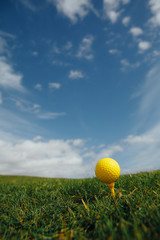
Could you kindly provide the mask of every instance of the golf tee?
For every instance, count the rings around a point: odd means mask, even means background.
[[[116,183],[112,182],[114,183],[107,184],[111,191],[111,194],[113,198],[115,197],[114,184]]]

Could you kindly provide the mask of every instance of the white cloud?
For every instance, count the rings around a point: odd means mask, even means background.
[[[0,104],[2,104],[3,103],[2,94],[0,91]]]
[[[97,159],[101,159],[105,157],[111,157],[117,153],[117,152],[121,152],[123,151],[123,147],[119,145],[114,145],[114,144],[109,146],[105,148],[104,148],[99,152],[101,153],[98,153],[96,157]]]
[[[80,19],[82,19],[88,14],[90,10],[93,10],[93,7],[90,1],[91,0],[48,0],[48,2],[49,2],[56,6],[57,10],[64,15],[69,18],[72,22],[72,23],[76,23],[80,17]]]
[[[26,117],[26,114],[15,111],[13,107],[11,107],[11,110],[9,110],[5,109],[3,105],[1,106],[0,115],[0,133],[1,139],[3,136],[3,140],[12,140],[12,142],[16,141],[14,140],[20,137],[28,138],[36,136],[40,134],[41,133],[42,135],[45,134],[46,130],[45,130],[36,123],[30,122]]]
[[[10,98],[10,100],[14,103],[17,108],[23,112],[30,113],[28,114],[33,114],[35,117],[40,119],[47,120],[55,119],[62,116],[64,116],[67,114],[64,112],[47,112],[42,109],[40,105],[32,102],[28,100],[26,100],[22,98],[18,98],[14,97],[15,98]]]
[[[114,55],[115,54],[119,54],[121,52],[117,49],[111,49],[110,48],[109,53]]]
[[[106,10],[106,12],[114,9],[118,9],[120,4],[120,0],[104,0],[103,2],[105,10]]]
[[[39,136],[39,135],[33,138],[34,143],[35,142],[42,140],[42,136]]]
[[[0,30],[0,36],[10,38],[11,39],[15,39],[16,37],[16,36],[10,33],[3,31]]]
[[[38,56],[38,52],[37,51],[33,51],[32,54],[34,56]]]
[[[5,39],[1,37],[0,38],[0,52],[1,54],[8,53],[8,45]]]
[[[72,65],[68,62],[66,62],[59,60],[53,60],[52,63],[53,65],[60,66],[66,66],[64,67],[69,66]]]
[[[32,11],[36,11],[36,9],[37,9],[35,5],[33,5],[33,1],[27,0],[20,0],[21,3],[27,8]]]
[[[131,63],[126,59],[122,59],[120,62],[122,66],[121,70],[124,71],[129,68],[136,68],[140,66],[140,62]]]
[[[73,46],[71,41],[67,41],[64,45],[58,46],[60,45],[55,42],[54,43],[52,47],[51,52],[55,54],[53,55],[58,55],[55,57],[59,56],[58,57],[61,55],[63,55],[63,57],[67,55],[67,56],[72,54],[72,48]],[[67,66],[70,64],[68,63],[63,61],[58,59],[58,60],[55,59],[52,63],[56,65],[63,66]]]
[[[153,15],[153,16],[150,20],[150,21],[153,25],[153,26],[157,27],[160,26],[160,1],[158,0],[149,0],[149,6],[151,11]]]
[[[68,41],[64,46],[65,51],[66,50],[70,50],[71,49],[73,45],[72,46],[72,42]]]
[[[149,49],[151,47],[151,43],[147,41],[142,41],[140,42],[139,42],[138,46],[140,50],[144,51]]]
[[[8,37],[10,41],[11,40],[14,40],[14,36],[13,38],[12,35],[6,32],[1,32],[0,30],[0,54],[4,56],[11,57],[12,53],[11,55],[11,48],[10,50],[7,40],[8,42]]]
[[[53,177],[86,177],[93,176],[96,163],[102,158],[107,157],[112,157],[119,162],[121,169],[121,173],[130,173],[142,171],[160,169],[160,137],[160,113],[159,109],[160,95],[159,96],[160,88],[160,75],[159,63],[149,71],[146,78],[141,91],[139,105],[139,115],[138,122],[142,120],[151,122],[150,127],[141,134],[132,134],[121,140],[118,143],[107,146],[103,144],[94,148],[86,148],[86,141],[82,139],[69,139],[65,140],[61,139],[57,140],[55,139],[44,141],[42,141],[42,129],[35,129],[39,126],[32,126],[23,119],[19,119],[17,115],[9,114],[3,111],[3,105],[0,113],[0,129],[7,129],[8,132],[17,132],[21,131],[27,134],[30,128],[30,133],[35,134],[34,140],[23,140],[14,136],[11,141],[8,136],[0,130],[0,174],[32,175],[36,176]],[[47,118],[60,116],[52,113],[46,113]],[[122,62],[128,66],[129,62],[127,60]]]
[[[127,150],[122,153],[123,157],[123,158],[128,159],[128,162],[126,162],[126,168],[128,168],[130,172],[145,171],[145,170],[149,171],[157,169],[160,169],[160,160],[159,162],[160,156],[160,151],[159,146],[160,142],[159,138],[160,130],[160,124],[156,124],[147,131],[145,131],[142,135],[134,136],[130,136],[123,140],[127,143],[124,146]]]
[[[131,3],[129,2],[132,0],[122,0],[122,3],[125,4]]]
[[[8,174],[25,175],[49,177],[90,177],[94,176],[94,172],[96,164],[101,158],[110,157],[115,159],[120,165],[122,174],[127,172],[130,173],[148,170],[154,170],[160,168],[160,151],[159,146],[160,142],[159,138],[160,130],[160,125],[158,125],[141,135],[128,136],[120,141],[119,144],[113,144],[109,146],[102,145],[98,152],[88,149],[84,151],[86,145],[85,140],[81,139],[64,140],[62,139],[53,139],[46,141],[42,140],[41,136],[37,136],[32,140],[24,140],[18,139],[13,142],[10,140],[6,140],[0,139],[0,174]]]
[[[62,86],[61,85],[60,83],[50,82],[52,83],[48,83],[49,88],[52,89],[58,89]]]
[[[76,147],[80,147],[84,145],[85,141],[86,140],[80,139],[74,139],[70,140],[71,139],[67,140],[67,143],[71,144]]]
[[[64,116],[67,114],[64,112],[56,113],[58,112],[43,112],[45,113],[41,113],[37,115],[38,118],[46,120],[56,119],[57,117]]]
[[[42,89],[42,85],[38,83],[38,84],[35,85],[35,89],[39,91],[43,90]]]
[[[93,35],[89,35],[89,34],[82,39],[78,47],[77,53],[76,53],[75,57],[80,58],[84,58],[87,60],[91,60],[94,58],[92,46],[94,41],[94,39]],[[54,43],[52,48],[51,50],[55,55],[53,56],[57,55],[56,57],[61,55],[62,56],[63,54],[63,58],[65,56],[73,56],[72,53],[72,46],[73,48],[72,42],[68,41],[64,45],[60,46],[56,43]],[[58,59],[54,59],[52,63],[55,65],[62,66],[67,66],[72,65],[69,63]]]
[[[137,27],[132,27],[130,30],[130,32],[132,35],[136,37],[143,34],[143,30],[141,28]]]
[[[40,110],[41,106],[38,104],[33,104],[32,109],[31,109],[34,113],[38,113]]]
[[[70,70],[69,74],[69,78],[74,79],[83,78],[84,76],[82,72],[77,70]]]
[[[159,64],[156,65],[156,66],[151,69],[148,73],[142,88],[140,97],[141,97],[139,105],[139,115],[142,121],[155,121],[159,119],[160,119],[159,102],[160,104],[160,80],[159,82],[160,76],[160,71]]]
[[[149,135],[144,134],[144,135],[137,136],[133,135],[129,135],[125,140],[124,138],[124,142],[126,142],[132,144],[150,144],[158,141],[159,140],[152,137]]]
[[[11,98],[10,100],[15,103],[16,107],[19,107],[17,108],[24,112],[33,113],[35,114],[39,112],[41,107],[39,104],[36,104],[29,101],[21,98],[18,98],[14,97],[16,98]]]
[[[128,148],[130,155],[135,151],[136,154],[135,159],[139,160],[139,168],[144,167],[148,168],[148,170],[156,169],[160,169],[160,147],[159,149],[160,143],[160,113],[159,109],[160,97],[159,91],[160,93],[160,73],[159,62],[157,65],[151,68],[147,75],[145,80],[140,90],[137,91],[141,92],[138,95],[139,101],[139,105],[137,117],[136,129],[149,129],[142,134],[138,136],[129,136],[126,140],[132,145],[132,149]]]
[[[127,16],[122,19],[122,23],[124,26],[128,26],[130,22],[130,19],[132,19],[128,16]]]
[[[126,164],[121,165],[122,173],[126,174],[133,173],[149,171],[157,170],[160,168],[159,161],[156,160],[159,159],[160,155],[160,153],[158,150],[158,146],[154,144],[151,144],[147,146],[144,144],[138,147],[137,143],[136,146],[132,144],[132,145],[125,146],[129,149],[123,154],[124,159],[128,159],[128,163],[127,161]]]
[[[118,22],[117,21],[121,13],[120,8],[121,4],[127,4],[131,1],[127,0],[103,0],[103,8],[106,18],[107,16],[112,23]]]
[[[153,53],[153,57],[155,57],[160,56],[160,51],[154,50]]]
[[[11,55],[11,49],[8,44],[8,42],[11,42],[12,41],[13,43],[16,38],[16,36],[7,32],[1,31],[0,32],[0,54],[3,54],[3,56],[11,57],[12,53]]]
[[[129,66],[130,66],[130,64],[128,60],[126,59],[122,59],[121,62],[122,65],[126,67]]]
[[[59,48],[56,44],[55,42],[52,49],[52,50],[54,53],[58,54],[62,53],[61,52]]]
[[[87,35],[87,36],[83,38],[78,50],[77,57],[80,58],[85,58],[86,60],[90,60],[94,58],[93,53],[92,46],[94,39],[95,38],[91,35]]]
[[[74,146],[70,143],[61,139],[59,140],[41,141],[40,139],[37,141],[28,140],[24,140],[18,141],[15,145],[10,141],[5,141],[0,138],[0,157],[1,161],[0,166],[0,174],[12,174],[29,175],[51,177],[66,177],[75,176],[81,175],[83,170],[82,166],[83,160],[79,153],[78,146]]]
[[[74,178],[83,177],[93,177],[96,164],[100,159],[107,157],[114,158],[119,164],[121,168],[121,173],[130,173],[148,170],[154,170],[160,168],[160,151],[159,146],[160,142],[159,138],[160,132],[160,124],[157,125],[141,135],[131,135],[119,141],[119,144],[112,144],[106,147],[103,143],[100,148],[99,146],[93,150],[92,148],[86,148],[86,141],[82,139],[69,139],[65,140],[61,139],[52,139],[47,141],[43,141],[41,136],[38,135],[31,140],[25,140],[17,139],[13,141],[0,138],[0,174],[8,174],[25,175],[49,177],[76,177]]]
[[[131,173],[143,171],[149,171],[153,170],[160,169],[160,147],[159,149],[160,139],[159,137],[160,133],[160,123],[158,123],[150,128],[150,129],[139,135],[130,135],[123,139],[121,139],[117,145],[113,144],[105,148],[104,146],[101,151],[98,153],[96,155],[94,151],[85,153],[87,158],[87,155],[93,159],[93,164],[92,168],[94,173],[94,171],[95,165],[98,160],[105,157],[109,157],[113,158],[118,161],[119,164],[121,168],[121,172],[122,174],[127,173]]]
[[[16,73],[11,65],[8,63],[6,58],[4,57],[0,57],[0,86],[4,88],[5,89],[11,89],[22,92],[25,91],[24,87],[23,87],[21,82],[22,82],[23,75],[19,73]]]
[[[107,13],[108,18],[111,20],[112,23],[118,22],[117,21],[120,15],[120,12],[110,11]]]
[[[61,139],[53,139],[46,141],[42,140],[41,136],[37,136],[32,140],[24,140],[18,139],[13,141],[9,140],[4,140],[0,137],[0,174],[27,175],[35,176],[52,177],[93,177],[94,173],[95,166],[98,160],[104,157],[110,157],[114,154],[123,150],[121,146],[116,145],[112,145],[104,148],[97,154],[94,152],[86,152],[85,148],[85,140],[81,139],[69,139],[65,140]]]

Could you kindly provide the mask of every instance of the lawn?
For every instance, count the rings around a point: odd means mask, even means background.
[[[115,185],[115,191],[116,197],[113,199],[110,194],[110,190],[106,184],[100,182],[97,178],[83,179],[59,179],[12,176],[0,176],[0,239],[12,240],[13,239],[24,239],[28,240],[39,239],[92,239],[127,240],[134,239],[139,240],[144,239],[149,240],[160,239],[160,171],[155,171],[136,174],[124,175],[120,176]]]

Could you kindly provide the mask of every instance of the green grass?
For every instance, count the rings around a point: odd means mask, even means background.
[[[116,197],[114,200],[110,195],[110,191],[107,185],[103,184],[95,178],[79,180],[67,179],[58,179],[8,176],[0,176],[0,239],[12,240],[13,239],[25,239],[29,240],[38,239],[103,239],[116,240],[145,239],[147,240],[160,239],[160,171],[146,173],[141,173],[133,175],[122,175],[116,183],[115,188]]]

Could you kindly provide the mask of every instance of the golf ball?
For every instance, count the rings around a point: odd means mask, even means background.
[[[120,174],[120,169],[119,165],[114,159],[110,158],[104,158],[100,160],[97,164],[95,169],[95,173],[98,179],[103,182],[109,184],[114,182],[119,178]]]

